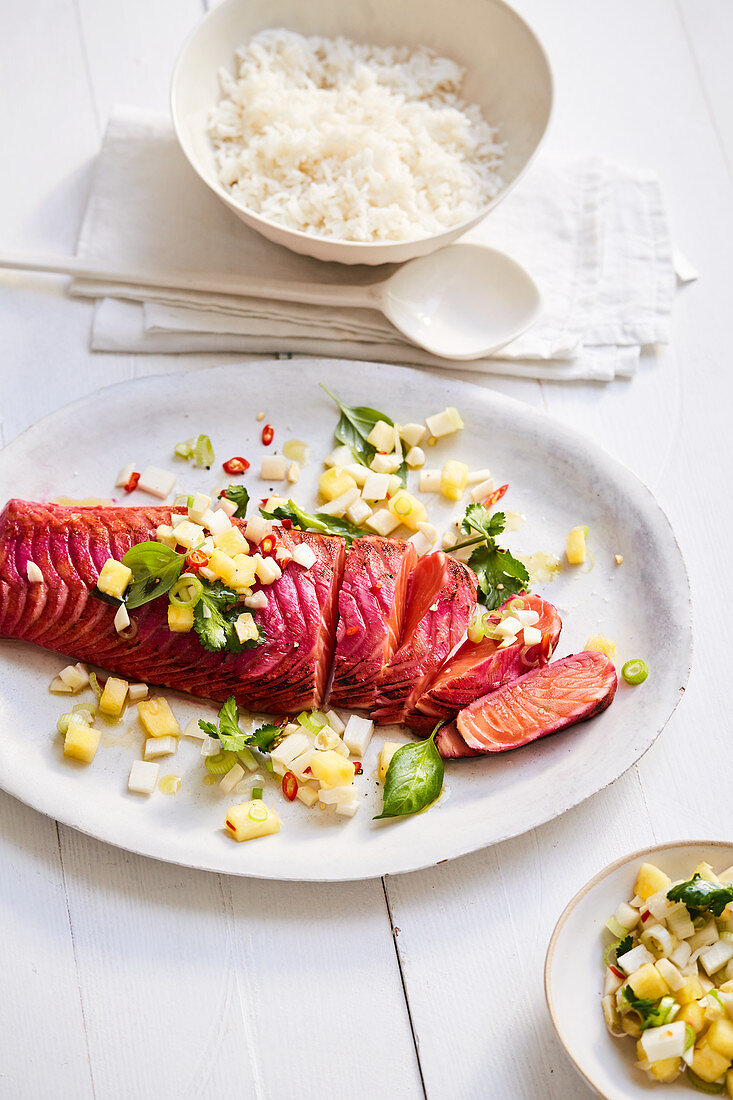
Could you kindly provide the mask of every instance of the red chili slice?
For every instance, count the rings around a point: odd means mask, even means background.
[[[235,826],[231,821],[227,819],[225,823],[228,828],[233,832],[237,831]]]
[[[644,922],[651,916],[651,912],[649,910],[645,910],[645,911],[641,913],[641,921]]]
[[[287,771],[283,777],[282,784],[282,789],[283,793],[288,800],[292,801],[296,798],[298,791],[298,783],[296,778],[292,772]]]
[[[354,636],[360,632],[360,628],[356,625],[346,628],[345,635],[348,637]]]
[[[508,483],[501,486],[483,500],[483,506],[487,508],[491,507],[499,501],[506,493],[509,487]]]
[[[363,770],[362,763],[359,761],[355,761],[354,766],[355,774],[358,775],[362,774]]]
[[[260,550],[262,554],[269,555],[273,553],[277,545],[277,538],[272,534],[268,534],[260,541]]]
[[[237,475],[245,473],[250,468],[250,463],[244,458],[240,456],[235,456],[223,463],[223,468],[225,472],[231,475]]]
[[[312,774],[311,768],[312,767],[308,766],[304,769],[304,774]]]
[[[274,429],[272,425],[266,423],[262,430],[262,441],[263,445],[268,446],[272,443],[274,436]]]
[[[611,965],[610,968],[613,974],[618,978],[624,981],[625,977],[623,972],[619,969],[613,965]]]
[[[193,550],[188,555],[186,561],[186,567],[190,570],[198,570],[208,565],[209,557],[200,550]]]
[[[125,492],[129,493],[133,491],[137,488],[141,476],[140,472],[134,471],[123,487]]]
[[[292,522],[289,518],[285,518],[280,521],[281,526],[285,529],[289,531],[292,527]]]

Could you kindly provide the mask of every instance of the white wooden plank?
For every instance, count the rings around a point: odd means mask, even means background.
[[[366,1095],[353,1087],[362,1067],[369,1067],[369,1088],[410,1098],[423,1096],[380,882],[335,887],[237,880],[159,863],[121,852],[62,827],[61,838],[79,978],[86,1021],[96,1100],[116,1100],[122,1080],[127,1095],[151,1096],[220,1095],[227,1091],[259,1100],[289,1095],[296,1084],[299,1096],[321,1096],[325,1082],[334,1095]]]
[[[715,121],[717,133],[726,155],[729,170],[733,175],[733,71],[730,64],[730,44],[733,39],[733,8],[724,0],[677,0],[690,46],[696,61],[701,82],[705,92],[711,114]]]
[[[93,1095],[81,1002],[76,979],[76,967],[55,824],[0,791],[0,926],[2,933],[0,956],[3,995],[0,999],[0,1029],[3,1053],[0,1071],[0,1095],[21,1099],[48,1095],[51,1084],[55,1095],[86,1100]]]

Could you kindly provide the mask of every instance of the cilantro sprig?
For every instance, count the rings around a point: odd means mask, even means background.
[[[225,702],[219,711],[217,723],[199,720],[199,728],[210,737],[218,739],[221,743],[223,751],[240,752],[244,749],[253,747],[263,752],[267,752],[282,731],[282,727],[271,723],[265,723],[250,734],[244,734],[239,725],[239,710],[234,696],[230,696]]]
[[[708,914],[719,917],[727,905],[733,901],[733,884],[722,884],[709,881],[704,878],[696,871],[691,879],[672,887],[667,893],[668,900],[685,904],[692,919]]]
[[[256,648],[264,642],[265,636],[262,627],[258,627],[258,638],[241,642],[236,632],[235,623],[242,610],[239,594],[220,581],[204,584],[200,600],[194,609],[194,628],[203,647],[210,652],[224,651],[234,654],[240,653],[244,649]]]
[[[525,566],[508,551],[497,544],[496,539],[505,529],[506,517],[503,512],[490,513],[483,505],[476,503],[468,506],[461,524],[461,531],[469,537],[449,548],[447,552],[452,552],[468,546],[476,546],[467,564],[478,576],[478,600],[490,610],[495,610],[510,597],[529,590],[529,575]]]

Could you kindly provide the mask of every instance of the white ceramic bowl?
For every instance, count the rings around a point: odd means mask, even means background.
[[[210,11],[186,41],[173,72],[171,106],[174,126],[184,154],[202,179],[238,217],[269,239],[292,250],[318,259],[349,264],[376,264],[405,261],[448,245],[483,218],[504,196],[522,175],[538,148],[547,127],[552,105],[552,79],[546,55],[529,26],[501,0],[371,0],[367,3],[329,0],[224,0]],[[219,98],[217,71],[222,66],[233,68],[235,50],[263,29],[281,27],[307,35],[344,36],[360,42],[381,45],[428,46],[466,66],[465,98],[480,105],[488,122],[501,125],[500,137],[507,143],[501,172],[506,186],[474,219],[438,234],[408,242],[347,242],[312,235],[286,228],[235,203],[217,178],[212,146],[206,132],[208,114]]]
[[[607,1100],[648,1100],[652,1097],[695,1096],[684,1075],[671,1084],[662,1085],[651,1081],[633,1065],[636,1059],[634,1041],[613,1038],[606,1030],[601,1008],[603,973],[603,950],[610,937],[603,932],[605,923],[621,901],[631,897],[638,868],[644,860],[655,863],[674,879],[688,877],[700,861],[708,861],[717,872],[733,864],[733,844],[716,841],[685,841],[638,851],[609,865],[580,890],[562,913],[550,941],[545,964],[545,992],[550,1015],[559,1038],[575,1067],[595,1091]]]

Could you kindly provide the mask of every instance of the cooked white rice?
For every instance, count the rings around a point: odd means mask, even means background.
[[[308,38],[280,29],[261,32],[237,53],[236,78],[223,69],[219,74],[223,98],[211,114],[209,125],[220,180],[237,203],[281,225],[314,235],[353,241],[398,241],[430,236],[473,218],[503,186],[497,170],[504,150],[478,108],[459,98],[465,69],[425,48],[382,48],[356,44],[345,39]]]

